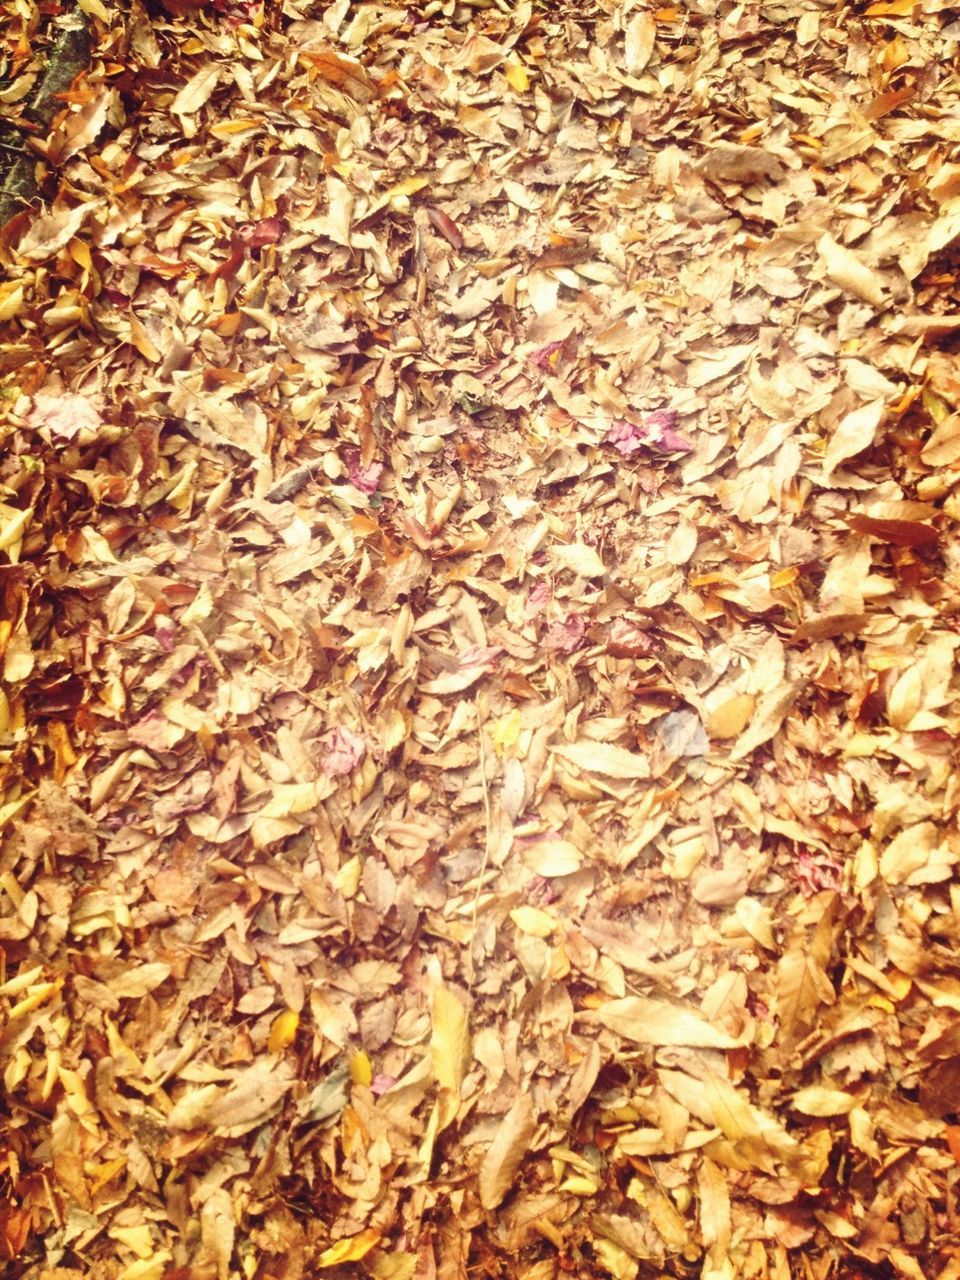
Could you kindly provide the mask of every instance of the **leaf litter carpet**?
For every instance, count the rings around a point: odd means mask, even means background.
[[[838,9],[806,3],[409,4],[85,3],[96,54],[46,138],[32,138],[46,204],[3,228],[2,675],[0,1248],[7,1276],[43,1280],[297,1280],[322,1274],[396,1280],[957,1278],[960,1061],[956,779],[960,276],[959,25],[937,0]],[[32,2],[5,4],[3,114],[15,121],[39,67]]]

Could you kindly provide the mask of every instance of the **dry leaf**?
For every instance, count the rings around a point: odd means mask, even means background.
[[[581,1020],[596,1021],[630,1040],[651,1045],[705,1047],[723,1049],[736,1047],[744,1042],[714,1027],[695,1010],[682,1005],[641,997],[628,996],[605,1004],[593,1013],[580,1015]]]
[[[807,1115],[822,1117],[848,1115],[858,1103],[854,1095],[839,1090],[818,1086],[811,1086],[795,1092],[792,1101],[793,1108]]]
[[[639,75],[644,71],[649,62],[655,47],[656,35],[656,20],[650,11],[641,11],[630,18],[625,31],[625,69],[629,75]]]
[[[877,429],[884,416],[885,406],[883,400],[876,400],[846,414],[837,425],[830,437],[824,459],[824,475],[830,477],[839,465],[870,447],[875,441]]]
[[[68,208],[61,208],[35,219],[26,234],[17,246],[17,254],[27,262],[43,262],[61,251],[78,233],[83,225],[96,208],[96,204],[88,203]]]
[[[602,560],[597,552],[593,547],[581,543],[568,545],[558,545],[553,548],[553,555],[561,564],[565,568],[584,577],[591,578],[604,576],[606,569]]]
[[[174,113],[180,115],[191,115],[196,113],[208,102],[215,90],[220,78],[221,70],[218,64],[208,63],[197,71],[177,93],[169,109]]]
[[[500,1123],[493,1140],[482,1160],[478,1176],[480,1202],[487,1211],[498,1207],[512,1188],[520,1166],[529,1153],[529,1147],[537,1128],[533,1103],[529,1093],[522,1091]]]
[[[855,253],[839,244],[828,232],[817,241],[817,250],[824,264],[827,278],[847,293],[877,308],[882,308],[887,304],[881,282],[876,275]]]
[[[616,779],[640,779],[649,777],[650,767],[646,757],[611,744],[586,741],[552,747],[555,753],[587,773],[594,773]]]
[[[442,1092],[441,1103],[441,1117],[438,1127],[441,1131],[454,1117],[459,1106],[460,1090],[470,1059],[470,1040],[467,1011],[457,996],[447,988],[440,986],[434,994],[432,1017],[431,1057],[437,1084]]]

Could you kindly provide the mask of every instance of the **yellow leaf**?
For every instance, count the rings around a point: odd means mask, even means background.
[[[271,798],[260,811],[260,817],[284,818],[312,810],[329,792],[324,782],[305,782],[303,783],[277,783],[273,785]]]
[[[324,1269],[363,1259],[376,1246],[382,1235],[376,1228],[367,1228],[357,1235],[340,1240],[322,1253],[315,1264],[318,1268]]]
[[[13,280],[0,284],[0,322],[12,319],[22,311],[25,305],[24,290],[24,285],[22,281]]]
[[[561,1192],[568,1192],[575,1195],[592,1196],[598,1192],[598,1185],[596,1181],[583,1175],[571,1175],[557,1189]]]
[[[372,1083],[373,1074],[371,1062],[365,1051],[360,1050],[352,1055],[349,1065],[349,1073],[353,1083],[363,1086],[368,1086]]]
[[[78,0],[78,6],[84,13],[98,18],[106,24],[110,25],[114,16],[110,10],[99,0]]]
[[[426,177],[409,177],[389,188],[385,196],[389,199],[404,196],[408,196],[421,190],[429,184],[430,179]]]
[[[916,8],[916,0],[884,0],[873,4],[864,11],[867,17],[885,16],[910,17]]]
[[[772,928],[771,911],[752,897],[742,897],[736,904],[735,913],[746,932],[765,948],[772,951],[776,949]]]
[[[506,78],[511,88],[518,92],[525,92],[529,87],[530,82],[527,70],[519,58],[514,56],[507,59],[504,69]]]
[[[334,879],[335,888],[344,897],[349,899],[355,896],[359,887],[362,869],[359,857],[354,854],[337,872]]]
[[[557,920],[549,913],[534,907],[526,906],[521,906],[510,911],[510,916],[513,922],[522,932],[535,937],[546,938],[554,931],[557,925]]]
[[[245,118],[239,118],[231,120],[219,121],[210,126],[209,133],[217,137],[225,137],[260,129],[263,123],[255,119]]]
[[[446,987],[438,987],[434,995],[432,1012],[433,1024],[431,1043],[431,1055],[435,1077],[439,1086],[458,1095],[466,1070],[471,1050],[467,1011],[456,995]]]
[[[33,508],[15,509],[7,507],[7,511],[12,513],[8,517],[0,530],[0,550],[4,550],[20,542],[33,516]]]
[[[299,1014],[291,1009],[286,1009],[275,1018],[271,1026],[267,1044],[268,1052],[273,1053],[280,1053],[293,1043],[299,1026]]]
[[[518,709],[513,709],[495,721],[491,729],[491,736],[494,748],[499,757],[511,752],[518,742],[521,727],[521,717]]]

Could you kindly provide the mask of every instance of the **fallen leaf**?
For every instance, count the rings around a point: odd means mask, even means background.
[[[537,1128],[533,1101],[528,1092],[521,1092],[501,1121],[480,1165],[478,1177],[480,1203],[488,1212],[498,1207],[512,1188],[521,1163],[529,1153],[529,1147]]]
[[[872,270],[852,251],[839,244],[828,232],[817,241],[817,250],[824,264],[827,278],[845,292],[879,309],[886,305],[886,298],[880,281]]]
[[[724,1049],[736,1047],[744,1042],[714,1027],[695,1010],[681,1005],[644,997],[629,996],[603,1004],[596,1012],[580,1015],[581,1020],[595,1021],[630,1040],[651,1045],[701,1047]]]

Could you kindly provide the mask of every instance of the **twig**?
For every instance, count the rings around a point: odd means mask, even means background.
[[[473,902],[471,926],[471,946],[476,933],[479,898],[486,876],[490,853],[491,814],[489,792],[486,776],[486,755],[479,706],[476,701],[474,705],[476,713],[481,773],[481,784],[484,808],[484,851],[480,870],[478,874],[477,887]]]

